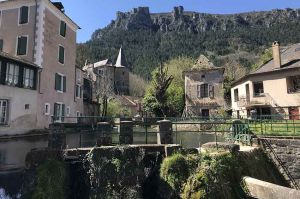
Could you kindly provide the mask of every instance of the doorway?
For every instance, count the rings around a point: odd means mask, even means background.
[[[289,114],[289,119],[294,120],[299,120],[299,108],[295,107],[290,107],[288,108]]]

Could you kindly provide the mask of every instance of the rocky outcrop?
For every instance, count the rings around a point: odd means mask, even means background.
[[[169,13],[150,13],[149,8],[147,7],[138,7],[129,12],[117,12],[115,21],[114,19],[105,29],[106,30],[116,29],[118,28],[126,30],[138,30],[145,29],[157,32],[187,31],[195,34],[207,31],[225,30],[241,27],[263,27],[268,28],[277,23],[296,22],[300,19],[300,9],[288,9],[282,10],[278,9],[266,12],[254,12],[235,14],[224,15],[220,14],[212,14],[184,11],[184,7],[180,6],[178,7],[174,7],[173,11]],[[93,34],[93,38],[97,38],[101,37],[101,32],[97,31]]]

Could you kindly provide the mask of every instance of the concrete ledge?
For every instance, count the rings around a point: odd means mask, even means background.
[[[274,184],[259,180],[249,177],[244,177],[243,179],[251,197],[262,199],[299,199],[300,197],[300,191],[298,190],[285,187]]]

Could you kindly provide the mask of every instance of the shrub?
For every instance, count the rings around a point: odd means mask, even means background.
[[[173,189],[179,192],[183,186],[189,176],[189,171],[188,164],[184,156],[180,154],[176,154],[172,156],[165,159],[164,160],[161,166],[160,173],[161,178],[165,180]]]

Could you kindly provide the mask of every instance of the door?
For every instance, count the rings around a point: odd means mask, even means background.
[[[292,120],[299,120],[299,108],[293,107],[289,107],[289,118]]]
[[[202,108],[201,113],[202,118],[208,119],[209,117],[209,109],[203,109]]]

